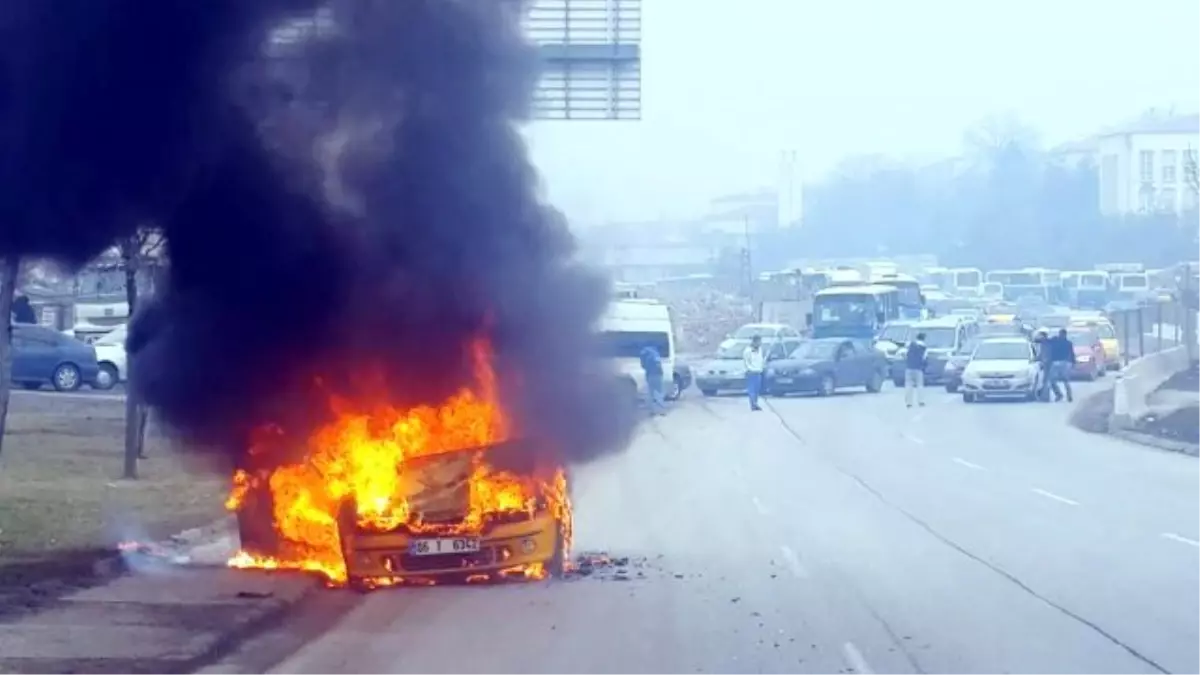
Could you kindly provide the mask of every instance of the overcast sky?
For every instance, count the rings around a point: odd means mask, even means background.
[[[579,226],[615,219],[636,219],[701,214],[710,197],[777,184],[781,150],[796,149],[802,175],[817,178],[845,155],[875,153],[917,156],[954,155],[966,128],[987,115],[1013,113],[1039,129],[1047,145],[1077,138],[1155,106],[1194,112],[1200,105],[1200,3],[1195,0],[980,0],[643,0],[643,120],[636,122],[547,122],[534,124],[528,131],[535,160],[543,172],[549,197]]]

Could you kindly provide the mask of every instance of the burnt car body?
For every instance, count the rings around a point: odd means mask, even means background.
[[[878,392],[887,377],[888,359],[868,340],[835,337],[814,339],[803,342],[789,356],[769,362],[765,374],[764,391],[772,395],[780,396],[792,393],[813,393],[823,396],[830,395],[840,388],[861,386],[870,392]]]

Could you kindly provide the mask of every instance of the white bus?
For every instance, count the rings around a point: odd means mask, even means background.
[[[953,294],[964,296],[977,296],[981,295],[984,278],[982,271],[977,268],[954,268],[947,271],[949,279],[950,288],[945,290]]]
[[[641,351],[648,346],[656,349],[662,361],[664,378],[674,378],[675,348],[674,331],[670,311],[666,305],[656,300],[635,298],[623,298],[612,301],[607,312],[601,319],[599,327],[603,356],[615,360],[617,372],[631,380],[639,394],[646,392],[646,382],[641,363]],[[678,396],[678,389],[672,386],[672,379],[666,379],[667,384],[665,394],[670,399]]]

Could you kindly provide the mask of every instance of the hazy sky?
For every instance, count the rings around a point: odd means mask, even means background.
[[[1039,129],[1047,145],[1073,139],[1157,105],[1193,113],[1200,105],[1200,3],[1195,0],[979,0],[643,0],[643,120],[635,122],[543,122],[528,129],[535,160],[544,174],[548,196],[580,226],[608,220],[700,214],[711,197],[778,183],[781,149],[796,149],[802,175],[816,178],[846,155],[865,153],[929,156],[956,154],[965,128],[991,114],[1013,113]]]

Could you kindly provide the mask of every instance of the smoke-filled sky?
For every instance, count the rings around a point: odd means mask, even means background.
[[[714,196],[777,183],[780,149],[796,149],[805,178],[818,176],[845,155],[883,153],[911,156],[940,156],[956,154],[965,128],[992,114],[1013,113],[1039,130],[1046,145],[1072,140],[1155,107],[1194,112],[1199,104],[1200,3],[1190,0],[1086,0],[961,2],[957,0],[856,1],[778,0],[643,0],[643,121],[538,123],[528,131],[551,198],[581,227],[608,219],[636,219],[696,213]]]

